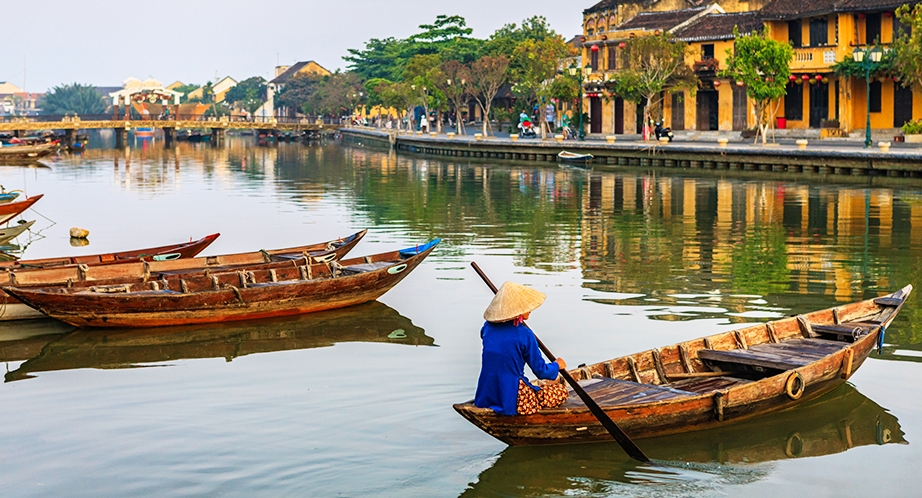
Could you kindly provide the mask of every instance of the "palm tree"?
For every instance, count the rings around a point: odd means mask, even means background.
[[[55,86],[40,99],[39,104],[43,113],[56,115],[73,113],[81,115],[104,114],[108,107],[102,95],[97,92],[94,86],[74,83],[70,85]]]

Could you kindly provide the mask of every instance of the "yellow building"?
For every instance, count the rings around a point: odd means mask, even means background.
[[[777,0],[761,11],[773,39],[791,43],[795,53],[792,69],[794,75],[783,103],[780,115],[784,117],[788,128],[818,128],[823,126],[841,128],[847,131],[864,128],[866,124],[868,97],[864,78],[838,78],[832,74],[831,66],[835,63],[851,57],[855,48],[865,49],[878,38],[884,50],[891,44],[900,24],[893,14],[894,9],[906,3],[914,4],[918,1],[868,0],[828,0],[811,4],[799,0]],[[922,93],[917,89],[906,88],[891,79],[874,79],[870,87],[871,127],[875,129],[897,128],[909,120],[922,118]]]

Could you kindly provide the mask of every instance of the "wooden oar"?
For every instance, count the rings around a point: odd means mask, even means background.
[[[566,370],[561,369],[560,373],[592,413],[630,457],[645,463],[653,463],[633,441],[617,425],[601,408]],[[478,274],[495,294],[499,291],[476,263],[472,261],[471,265]],[[557,359],[536,335],[537,343],[549,360],[553,362]]]

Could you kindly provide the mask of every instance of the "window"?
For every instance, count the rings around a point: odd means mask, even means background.
[[[590,50],[590,61],[591,67],[593,71],[597,71],[599,69],[598,62],[599,56],[598,58],[599,53],[596,45],[592,47],[597,49],[595,50]]]
[[[828,23],[826,18],[815,18],[810,21],[810,46],[815,46],[813,47],[828,45]]]
[[[590,28],[588,29],[587,30],[587,34],[588,36],[592,36],[594,33],[594,29]]]
[[[714,58],[714,44],[702,44],[702,59],[705,60]]]
[[[802,47],[802,25],[800,19],[795,21],[790,21],[787,23],[788,27],[788,33],[789,43],[794,47]]]
[[[870,112],[874,113],[878,113],[882,112],[882,83],[879,81],[873,81],[870,85],[870,92],[869,96],[870,108]]]
[[[785,118],[788,120],[797,121],[803,119],[803,85],[797,81],[793,83],[789,83],[786,88],[786,95],[784,101],[784,106]]]
[[[879,41],[881,33],[881,16],[878,12],[877,14],[867,14],[865,18],[866,44],[872,44],[876,41]]]
[[[607,49],[608,62],[607,67],[608,70],[615,70],[617,62],[617,51],[615,46],[608,46]]]

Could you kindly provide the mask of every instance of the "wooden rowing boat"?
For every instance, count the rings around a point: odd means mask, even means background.
[[[590,163],[594,156],[591,154],[586,153],[586,154],[573,153],[568,151],[561,151],[558,155],[558,161],[562,163],[582,165],[586,165]]]
[[[121,259],[106,263],[88,264],[84,263],[34,268],[28,265],[8,269],[6,275],[0,275],[0,284],[13,285],[21,287],[42,287],[62,285],[69,287],[87,287],[93,285],[115,285],[146,282],[170,275],[188,275],[196,273],[226,271],[263,265],[284,265],[300,259],[308,258],[315,263],[323,263],[341,259],[366,235],[366,229],[346,237],[297,247],[202,257],[165,258]],[[40,318],[45,315],[0,290],[0,321]],[[213,234],[211,241],[219,234]]]
[[[29,161],[52,154],[57,151],[59,145],[55,142],[47,143],[32,145],[17,145],[0,147],[0,162],[21,161]]]
[[[339,261],[304,264],[298,262],[276,263],[271,267],[243,268],[237,270],[187,275],[168,274],[157,280],[126,284],[68,288],[64,286],[32,288],[4,286],[3,291],[51,317],[82,327],[145,327],[223,322],[294,315],[344,307],[375,300],[399,282],[424,260],[438,243],[437,239],[426,244],[413,248]]]
[[[144,260],[153,261],[171,260],[191,257],[197,255],[218,238],[220,234],[215,233],[194,241],[163,246],[100,254],[36,259],[27,260],[23,259],[5,262],[0,262],[0,269],[11,270],[45,268],[83,264],[89,266],[101,265],[119,262],[127,262]]]
[[[0,204],[8,203],[13,201],[20,195],[20,191],[9,191],[11,192],[2,191],[0,194]]]
[[[0,228],[0,244],[3,244],[17,237],[31,227],[35,222],[35,220],[24,223],[20,223],[4,228]]]
[[[280,351],[325,347],[344,342],[368,342],[423,346],[433,346],[434,340],[408,318],[382,303],[376,301],[353,307],[299,316],[262,320],[256,325],[246,322],[145,329],[107,329],[74,331],[0,342],[0,362],[23,362],[16,369],[5,373],[6,382],[30,378],[38,372],[93,368],[130,368],[142,364],[203,358],[223,358],[228,361],[247,355]]]
[[[43,194],[29,197],[22,201],[0,204],[0,224],[5,223],[23,212],[29,208],[42,198]]]
[[[846,381],[859,368],[893,320],[912,290],[911,285],[889,295],[710,336],[574,369],[571,373],[602,408],[632,439],[692,431],[718,426],[791,407],[829,392]],[[455,410],[485,432],[510,445],[553,444],[612,440],[610,436],[579,399],[573,395],[558,409],[546,409],[530,416],[501,416],[489,409],[478,408],[471,402],[454,405]]]

